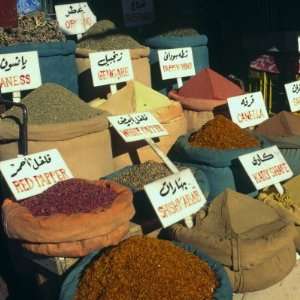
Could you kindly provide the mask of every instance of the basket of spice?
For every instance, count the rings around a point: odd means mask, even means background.
[[[232,290],[226,274],[221,265],[204,254],[199,250],[189,245],[180,244],[148,237],[140,237],[136,236],[121,242],[118,246],[104,250],[100,253],[94,253],[82,260],[70,273],[65,280],[62,287],[59,300],[78,300],[87,299],[91,300],[118,299],[128,300],[137,299],[153,300],[160,299],[189,299],[202,300],[219,299],[226,300],[232,299]]]
[[[82,39],[78,42],[76,50],[76,60],[79,77],[79,94],[82,99],[88,102],[96,98],[106,98],[110,91],[109,86],[104,86],[94,87],[92,80],[89,57],[89,53],[95,52],[112,50],[129,49],[131,57],[134,76],[135,80],[139,81],[148,86],[151,86],[150,70],[150,66],[148,57],[150,52],[149,48],[142,45],[132,37],[118,29],[114,23],[108,20],[101,20],[95,24],[84,34]],[[117,84],[118,87],[126,85],[124,84]]]
[[[16,202],[11,199],[5,199],[2,208],[3,222],[4,228],[9,238],[19,240],[24,248],[34,253],[52,256],[73,257],[84,256],[95,250],[100,249],[106,246],[117,244],[127,234],[129,227],[129,222],[134,214],[134,208],[132,202],[132,194],[129,189],[112,181],[106,180],[89,181],[83,179],[73,178],[57,183],[40,194],[26,199],[20,202]]]
[[[192,163],[198,165],[208,178],[210,189],[208,200],[211,200],[227,188],[230,188],[247,194],[251,193],[258,194],[241,165],[238,161],[238,157],[243,154],[252,152],[270,145],[266,140],[260,137],[256,137],[246,130],[242,129],[230,120],[221,115],[219,115],[209,121],[199,130],[193,133],[179,137],[169,152],[169,157],[174,161],[185,163]]]
[[[38,88],[26,96],[21,102],[28,108],[28,150],[29,154],[54,148],[58,149],[71,170],[75,177],[90,179],[95,180],[113,171],[113,163],[111,145],[111,140],[108,128],[108,123],[107,119],[108,113],[91,107],[83,101],[75,94],[61,86],[53,83],[47,83]],[[19,132],[18,123],[21,117],[20,112],[16,107],[8,110],[1,115],[0,126],[0,160],[4,160],[17,157],[18,152]]]

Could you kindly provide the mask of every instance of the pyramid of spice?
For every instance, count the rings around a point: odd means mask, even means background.
[[[76,95],[62,86],[52,83],[46,83],[32,92],[22,99],[22,103],[25,104],[28,110],[28,124],[47,124],[64,123],[85,120],[102,115],[101,111],[93,108],[84,102]],[[13,108],[4,113],[5,116],[15,116],[19,118],[21,117],[21,112],[19,108]]]
[[[110,206],[118,194],[113,190],[109,184],[105,186],[98,186],[83,179],[73,178],[75,179],[69,179],[57,183],[42,193],[24,200],[20,204],[25,207],[31,212],[33,216],[50,216],[59,213],[69,215],[77,213],[86,213],[96,209],[104,208],[104,209]]]
[[[101,256],[92,262],[85,271],[80,282],[75,296],[75,300],[131,300],[135,299],[146,300],[168,299],[177,300],[187,299],[200,300],[208,300],[213,299],[214,292],[218,285],[216,277],[214,272],[205,261],[203,261],[198,257],[176,246],[169,241],[165,241],[152,238],[138,236],[140,237],[133,237],[122,242],[116,247],[108,250]]]
[[[4,28],[0,27],[0,46],[6,46],[13,45],[21,43],[27,43],[54,42],[65,41],[66,39],[64,35],[60,29],[56,20],[50,20],[46,18],[45,14],[41,12],[37,12],[29,15],[19,16],[18,19],[18,28]]]
[[[247,148],[258,147],[260,143],[257,139],[248,132],[241,128],[230,120],[221,115],[218,115],[213,119],[209,121],[198,131],[192,134],[189,139],[189,143],[194,147],[199,147],[215,149],[234,149]]]
[[[130,36],[126,34],[119,31],[111,21],[106,20],[102,20],[93,25],[87,32],[84,36],[81,41],[78,42],[77,46],[80,48],[85,48],[98,51],[114,50],[123,49],[130,49],[141,48],[145,46],[143,46]]]

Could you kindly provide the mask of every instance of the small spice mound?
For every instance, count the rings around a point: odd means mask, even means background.
[[[209,121],[198,131],[192,134],[189,139],[189,143],[194,147],[202,147],[214,149],[236,149],[245,148],[258,147],[260,143],[256,138],[246,131],[242,129],[237,125],[230,120],[221,115],[217,115],[214,119]]]
[[[112,21],[108,20],[102,20],[97,22],[86,31],[83,36],[88,36],[105,33],[105,32],[115,30],[117,29],[117,27]]]
[[[91,107],[76,95],[62,86],[52,83],[46,83],[29,94],[21,102],[25,104],[28,110],[28,124],[47,124],[62,123],[85,120],[101,115],[102,113],[99,109],[95,109]],[[21,119],[21,110],[18,108],[13,108],[5,112],[4,116],[14,116]]]
[[[191,253],[176,246],[169,241],[165,241],[147,237],[133,237],[122,242],[116,247],[109,250],[99,258],[92,262],[85,272],[79,284],[75,298],[75,300],[131,300],[135,299],[146,300],[168,299],[177,300],[187,299],[200,300],[208,300],[213,299],[213,294],[218,284],[216,278],[214,271],[209,267],[207,263]]]
[[[49,216],[58,213],[69,215],[77,213],[85,213],[93,210],[102,208],[104,209],[110,206],[118,194],[113,190],[109,184],[105,186],[99,186],[82,179],[69,179],[64,181],[59,182],[48,189],[44,192],[36,196],[31,197],[24,200],[20,204],[29,209],[33,216]]]
[[[59,28],[57,20],[47,20],[45,14],[41,12],[37,12],[29,15],[20,16],[18,19],[18,28],[4,28],[0,27],[0,46],[6,46],[13,45],[21,43],[29,43],[52,42],[64,41],[66,40],[65,36]]]
[[[175,28],[177,29],[170,30],[162,33],[161,36],[170,36],[179,37],[194,36],[199,35],[198,31],[192,28]]]
[[[295,204],[288,192],[285,189],[285,192],[281,195],[278,193],[274,187],[270,187],[265,189],[258,195],[258,199],[264,202],[267,202],[268,199],[275,201],[280,206],[288,209],[295,205]]]
[[[163,163],[159,163],[154,161],[148,161],[138,165],[134,165],[129,168],[125,171],[113,178],[113,180],[119,183],[119,184],[127,186],[136,191],[142,190],[146,184],[164,177],[171,175],[170,171]]]

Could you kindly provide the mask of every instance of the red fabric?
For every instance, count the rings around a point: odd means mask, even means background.
[[[187,81],[185,83],[179,90],[178,95],[186,97],[199,98],[219,100],[225,100],[229,97],[237,96],[243,94],[244,94],[243,90],[238,86],[226,78],[209,68],[205,68]]]
[[[17,27],[17,15],[16,0],[0,0],[0,26],[3,27]]]

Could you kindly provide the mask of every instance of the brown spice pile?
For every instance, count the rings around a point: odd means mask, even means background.
[[[214,273],[207,264],[196,256],[176,246],[170,242],[148,237],[136,236],[124,241],[116,247],[109,250],[103,255],[92,263],[86,270],[80,282],[75,298],[75,300],[131,300],[135,299],[144,300],[170,299],[175,300],[189,299],[198,300],[208,300],[213,299],[213,293],[217,286],[217,281]]]
[[[192,134],[189,139],[189,143],[194,147],[202,147],[214,149],[234,149],[247,148],[258,147],[260,143],[256,138],[246,131],[242,129],[237,125],[230,120],[221,115],[217,115],[214,119],[209,121],[198,131]]]

